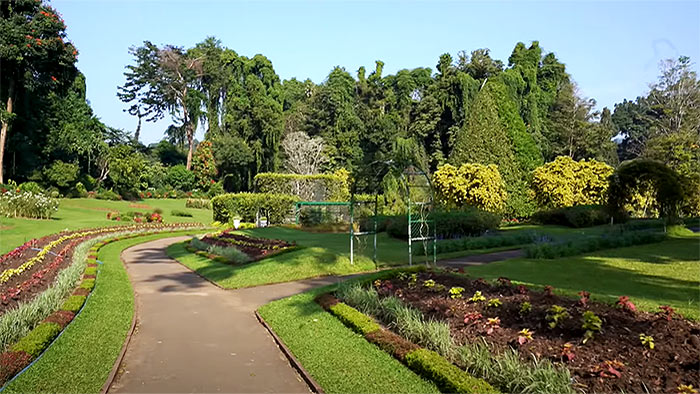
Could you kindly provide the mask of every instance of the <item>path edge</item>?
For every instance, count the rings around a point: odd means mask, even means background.
[[[291,352],[284,343],[259,313],[256,309],[255,315],[258,320],[266,329],[271,335],[278,346],[287,358],[292,366],[294,367],[314,393],[321,394],[325,394],[323,389],[313,378]]]
[[[133,288],[133,284],[131,283],[131,279],[129,276],[129,280],[134,300],[134,308],[131,325],[128,331],[120,352],[107,379],[101,389],[100,394],[106,394],[109,390],[114,382],[126,353],[130,341],[134,333],[137,322],[137,310],[138,304],[136,298],[136,294]],[[125,263],[122,256],[126,248],[120,252],[119,258],[128,276],[128,272],[126,269]]]

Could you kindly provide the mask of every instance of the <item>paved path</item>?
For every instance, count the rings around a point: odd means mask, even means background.
[[[458,267],[456,268],[475,265],[481,265],[487,263],[516,258],[524,256],[524,251],[520,248],[515,250],[510,250],[483,254],[473,255],[450,259],[437,261],[437,265],[441,266]]]
[[[337,282],[339,278],[329,277],[236,290],[222,290],[171,259],[165,253],[165,247],[188,237],[175,237],[141,244],[123,251],[122,256],[136,294],[137,326],[120,368],[121,372],[110,388],[109,392],[235,392],[310,393],[309,388],[290,365],[265,328],[257,321],[254,312],[257,308],[273,300],[299,293],[315,287]]]

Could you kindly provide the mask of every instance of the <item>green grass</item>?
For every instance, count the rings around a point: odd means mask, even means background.
[[[658,311],[658,306],[666,304],[671,306],[688,318],[700,320],[700,236],[693,236],[672,238],[660,243],[608,250],[582,256],[567,257],[551,260],[516,259],[465,268],[470,277],[480,277],[491,279],[506,276],[512,280],[539,286],[551,285],[555,287],[555,292],[572,296],[583,289],[592,293],[592,298],[607,302],[614,302],[620,295],[627,295],[641,309],[653,312]]]
[[[6,387],[4,393],[48,392],[98,393],[105,382],[122,347],[132,320],[134,309],[134,296],[126,271],[120,259],[120,251],[134,245],[156,239],[195,233],[190,232],[157,234],[120,241],[106,245],[99,251],[99,259],[105,263],[100,266],[99,278],[96,286],[79,316],[70,324],[56,341],[32,367]]]
[[[0,217],[0,254],[4,254],[23,243],[33,238],[37,238],[65,230],[73,230],[92,227],[113,226],[124,224],[129,222],[119,222],[105,219],[108,210],[124,212],[131,211],[151,212],[155,207],[163,210],[163,219],[165,223],[186,222],[199,222],[205,224],[211,223],[212,219],[211,210],[185,208],[186,199],[149,199],[135,202],[121,201],[112,201],[92,199],[61,199],[59,209],[52,220],[43,220]],[[193,217],[180,217],[171,215],[173,210],[177,210],[191,213]],[[129,204],[149,205],[150,209],[130,207]]]
[[[298,295],[273,302],[262,307],[259,312],[318,383],[329,393],[439,393],[433,384],[422,379],[388,354],[366,341],[363,337],[344,326],[341,322],[318,306],[313,300],[316,294],[324,290],[320,289],[315,291]]]

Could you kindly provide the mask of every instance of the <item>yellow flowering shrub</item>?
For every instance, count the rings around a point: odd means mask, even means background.
[[[578,205],[599,205],[605,203],[610,176],[615,170],[605,163],[594,160],[587,161],[583,160],[577,162],[567,156],[559,156],[554,161],[537,168],[533,171],[532,186],[535,200],[540,207],[566,207]]]
[[[433,175],[433,184],[437,198],[441,203],[450,208],[458,208],[464,206],[472,206],[490,212],[500,212],[504,209],[507,196],[504,182],[496,165],[489,165],[466,163],[458,167],[447,164],[440,167]]]

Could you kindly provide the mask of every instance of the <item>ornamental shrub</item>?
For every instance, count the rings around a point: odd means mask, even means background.
[[[234,216],[239,216],[244,222],[255,222],[258,211],[263,216],[268,217],[268,223],[282,223],[293,215],[293,207],[298,198],[294,196],[286,194],[258,193],[232,193],[228,194],[224,194],[214,197],[211,201],[213,213],[213,220],[218,222],[227,223],[233,220]]]
[[[434,220],[437,232],[438,239],[448,239],[482,235],[488,230],[496,229],[499,225],[501,220],[500,216],[493,213],[480,210],[476,208],[466,208],[461,210],[456,210],[448,212],[440,211],[435,211],[430,214],[428,218]],[[406,215],[400,215],[393,218],[389,223],[387,230],[388,234],[395,238],[404,239],[408,239],[408,220]],[[428,231],[432,236],[432,228]]]
[[[40,219],[50,219],[55,212],[57,212],[59,205],[59,201],[40,193],[8,191],[0,195],[0,215],[8,217],[20,217]]]
[[[18,188],[20,192],[29,192],[37,194],[41,194],[45,192],[44,191],[36,182],[30,182],[25,182],[19,185]]]
[[[441,392],[452,393],[500,393],[494,388],[485,381],[474,377],[468,373],[460,369],[437,353],[426,349],[420,349],[406,355],[406,363],[409,368],[428,380],[435,382]]]
[[[207,199],[187,199],[185,206],[186,208],[207,209],[211,209],[211,201]]]
[[[438,200],[449,208],[459,208],[465,206],[471,206],[491,212],[500,212],[504,209],[507,196],[505,185],[496,165],[489,165],[465,163],[458,168],[448,164],[440,167],[433,175],[433,184]]]
[[[197,187],[207,190],[214,183],[214,179],[218,173],[212,150],[212,143],[209,141],[203,141],[197,146],[192,159],[192,170],[194,174]]]
[[[561,243],[546,243],[532,244],[525,248],[525,253],[528,258],[543,259],[551,259],[588,253],[605,249],[609,249],[660,242],[666,239],[666,234],[641,230],[643,231],[631,231],[619,234],[606,234],[600,237],[579,239]]]
[[[167,171],[166,179],[166,183],[173,188],[178,190],[187,191],[191,190],[194,186],[195,182],[195,174],[191,171],[187,170],[185,166],[180,164],[170,167]]]
[[[32,330],[28,335],[23,338],[10,349],[14,352],[25,352],[29,354],[34,358],[40,355],[49,345],[53,340],[61,331],[61,327],[55,323],[42,323]]]
[[[255,176],[254,181],[255,190],[260,193],[279,193],[297,196],[299,200],[306,201],[347,201],[350,196],[348,180],[349,175],[346,171],[341,169],[332,174],[303,175],[295,174],[269,173],[260,173]]]
[[[554,161],[537,168],[533,172],[532,187],[535,199],[540,207],[550,208],[567,207],[577,205],[600,205],[606,202],[608,183],[608,179],[613,173],[613,168],[605,163],[594,160],[587,161],[583,160],[577,162],[567,156],[559,156]]]
[[[610,220],[610,216],[606,207],[598,205],[583,205],[571,207],[560,208],[538,211],[532,216],[531,220],[535,223],[567,226],[577,228],[594,226],[608,223]]]
[[[77,164],[69,163],[65,163],[59,160],[51,164],[51,165],[44,168],[43,173],[44,182],[48,185],[57,187],[60,190],[65,191],[77,181],[79,173],[79,167]]]

